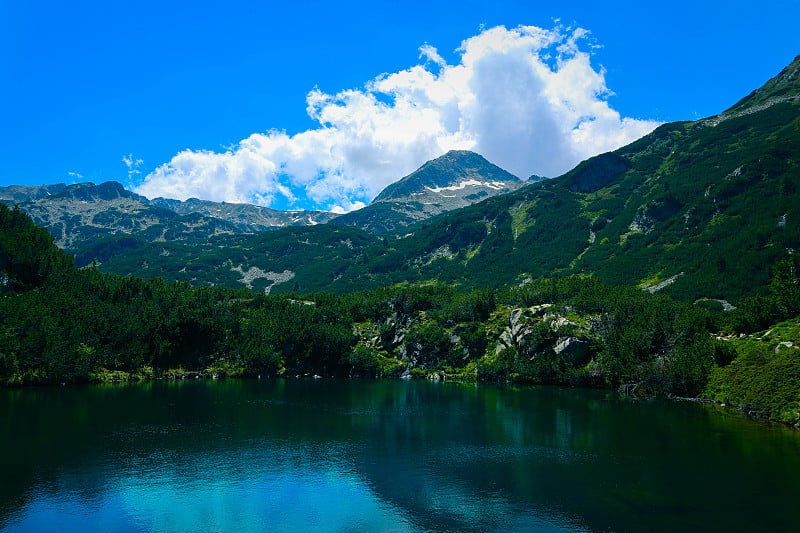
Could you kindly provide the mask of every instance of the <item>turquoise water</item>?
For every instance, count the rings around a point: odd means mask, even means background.
[[[604,392],[550,388],[507,388],[408,381],[256,380],[196,381],[0,391],[0,529],[7,531],[796,531],[800,518],[800,431],[739,418],[710,407],[692,404],[624,401]]]

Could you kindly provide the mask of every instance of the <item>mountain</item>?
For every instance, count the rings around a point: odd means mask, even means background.
[[[521,183],[517,177],[492,164],[480,155],[473,152],[453,150],[421,166],[418,170],[387,187],[374,199],[373,203],[430,200],[438,200],[443,203],[462,204],[467,205],[496,194],[500,191],[518,188]]]
[[[205,201],[194,198],[183,201],[161,198],[152,199],[149,204],[168,209],[181,215],[198,214],[209,217],[223,220],[232,224],[242,233],[256,233],[288,226],[314,225],[328,222],[337,216],[336,214],[322,211],[309,211],[305,210],[285,211],[249,204]]]
[[[741,297],[766,292],[771,265],[800,246],[800,91],[797,86],[800,58],[796,60],[778,76],[722,114],[699,121],[668,123],[626,147],[586,160],[565,175],[538,183],[526,183],[517,189],[379,237],[352,228],[346,231],[323,225],[282,230],[226,243],[219,239],[186,247],[174,242],[140,251],[139,255],[119,257],[105,267],[120,274],[148,274],[140,265],[158,266],[157,274],[201,283],[229,283],[231,269],[293,280],[269,285],[272,290],[330,290],[339,292],[408,280],[440,279],[470,286],[496,286],[539,277],[586,273],[608,283],[635,285],[685,298],[736,301]],[[404,187],[409,178],[371,205],[411,197]],[[442,184],[422,181],[418,174],[415,179],[434,190]],[[193,271],[178,273],[189,262]]]
[[[387,187],[365,208],[340,216],[333,223],[339,225],[352,225],[378,234],[393,231],[446,212],[464,207],[496,195],[507,193],[523,185],[517,177],[494,165],[478,154],[468,151],[452,151],[426,163],[412,173]]]
[[[766,290],[771,265],[800,247],[800,56],[774,79],[720,115],[699,121],[666,124],[624,148],[592,158],[561,177],[507,194],[434,220],[428,227],[417,229],[413,253],[423,265],[420,275],[498,283],[533,277],[581,273],[592,274],[609,283],[635,285],[688,298],[734,299]]]
[[[519,179],[471,152],[450,152],[386,189],[375,202],[360,212],[339,216],[333,213],[317,211],[282,211],[254,205],[205,201],[194,198],[184,201],[162,198],[150,200],[127,190],[117,182],[45,185],[36,187],[26,186],[0,187],[0,202],[18,206],[33,218],[36,224],[49,229],[59,247],[75,255],[79,266],[94,261],[104,262],[114,255],[131,253],[148,243],[183,242],[198,243],[220,235],[230,237],[242,234],[252,234],[289,226],[309,226],[333,222],[338,225],[355,225],[373,232],[384,231],[470,204],[480,199],[513,190],[521,184]]]
[[[61,184],[35,187],[18,186],[0,187],[0,202],[19,206],[21,210],[29,214],[37,225],[47,228],[55,238],[58,246],[76,255],[78,264],[82,265],[94,260],[104,261],[114,254],[128,252],[150,242],[175,242],[205,240],[216,235],[231,236],[244,233],[256,233],[286,226],[324,223],[334,217],[333,213],[306,211],[282,211],[246,204],[219,203],[192,199],[182,201],[159,198],[151,200],[127,190],[119,183],[111,181],[99,184],[85,183],[70,185]]]
[[[0,188],[0,202],[17,205],[32,218],[37,225],[47,228],[54,237],[59,247],[76,255],[79,265],[95,259],[103,261],[112,254],[135,249],[140,242],[179,241],[194,238],[206,238],[211,235],[237,233],[235,226],[223,220],[197,215],[182,216],[170,210],[153,205],[145,198],[128,191],[118,182],[106,182],[101,184],[83,183],[53,188],[44,195],[41,187],[32,187],[25,189],[18,187]]]
[[[4,187],[0,187],[0,201],[9,204],[16,204],[48,197],[64,189],[68,186],[62,182],[58,184],[35,186],[21,186],[15,185]]]
[[[407,281],[436,279],[471,287],[524,283],[531,279],[589,273],[605,283],[631,285],[691,300],[718,300],[725,309],[747,296],[766,293],[772,265],[800,247],[800,56],[776,77],[719,115],[702,120],[666,124],[624,148],[591,158],[560,177],[517,185],[515,189],[407,226],[411,215],[393,210],[393,203],[422,197],[443,204],[445,195],[464,190],[456,188],[476,175],[468,172],[454,178],[454,173],[436,181],[438,163],[453,170],[469,154],[457,152],[423,167],[383,193],[369,207],[328,224],[292,227],[251,235],[216,230],[203,239],[142,240],[105,260],[101,269],[119,274],[182,280],[199,285],[245,286],[261,291],[349,291]],[[372,231],[338,225],[349,220]],[[402,223],[380,221],[396,214]],[[371,232],[396,228],[379,236]],[[478,168],[478,164],[460,164],[465,168]],[[47,202],[63,193],[53,191]]]

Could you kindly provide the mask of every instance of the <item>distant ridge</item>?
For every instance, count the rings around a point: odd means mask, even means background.
[[[115,253],[126,253],[148,242],[186,241],[204,240],[217,235],[233,235],[262,232],[293,225],[312,225],[326,222],[336,216],[332,213],[305,211],[281,211],[253,205],[210,202],[194,199],[183,201],[160,198],[151,200],[125,189],[123,185],[114,180],[97,184],[88,182],[69,185],[21,186],[0,187],[0,201],[8,205],[16,205],[29,214],[37,225],[47,228],[54,237],[58,246],[75,255],[79,266],[94,259],[110,257],[109,250]]]
[[[207,201],[193,198],[183,201],[161,198],[151,199],[150,204],[168,209],[181,215],[198,214],[223,220],[233,225],[240,231],[246,233],[256,233],[289,226],[315,225],[325,223],[336,217],[334,213],[322,211],[292,210],[279,210],[250,204]]]

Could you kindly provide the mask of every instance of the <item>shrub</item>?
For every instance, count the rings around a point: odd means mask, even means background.
[[[769,418],[789,424],[800,424],[800,355],[796,349],[787,349],[771,350],[765,345],[756,345],[743,348],[743,352],[727,366],[712,369],[704,395],[719,402],[735,406],[751,415]]]

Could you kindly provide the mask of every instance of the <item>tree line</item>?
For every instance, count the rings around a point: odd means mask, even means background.
[[[243,289],[234,290],[103,274],[93,267],[76,269],[73,260],[54,245],[52,237],[18,210],[0,206],[0,384],[16,385],[155,378],[190,370],[218,376],[283,376],[367,377],[416,376],[450,379],[529,382],[617,388],[634,394],[700,396],[714,370],[727,367],[736,357],[735,348],[711,335],[718,331],[748,332],[800,313],[800,263],[795,255],[775,266],[771,295],[744,298],[736,311],[725,313],[710,306],[678,301],[632,287],[604,285],[591,276],[542,279],[499,289],[464,289],[438,282],[407,283],[341,295],[327,293],[267,295]],[[557,350],[571,343],[582,350]]]

